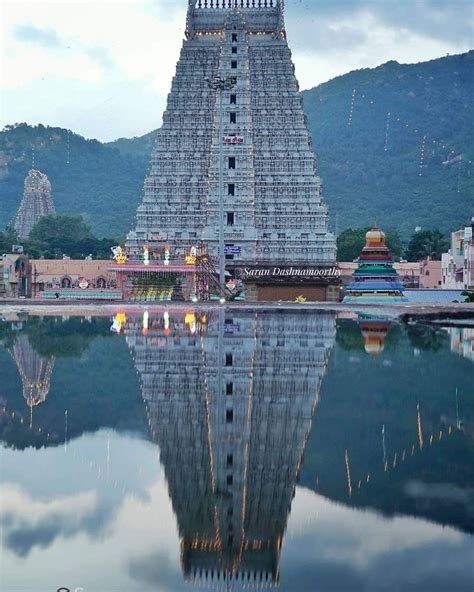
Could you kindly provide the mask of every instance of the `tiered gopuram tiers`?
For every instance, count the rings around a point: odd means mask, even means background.
[[[168,102],[151,160],[150,172],[145,181],[143,202],[137,209],[136,228],[127,237],[127,248],[130,259],[141,259],[145,244],[156,254],[170,246],[172,260],[183,258],[192,246],[204,242],[211,256],[219,256],[220,211],[223,215],[226,268],[259,288],[272,285],[278,300],[278,288],[284,286],[288,297],[302,293],[301,288],[293,295],[288,292],[287,286],[314,287],[313,293],[306,296],[322,300],[337,278],[329,273],[336,260],[335,236],[328,231],[328,212],[322,197],[322,183],[317,175],[315,157],[285,32],[283,0],[189,0],[186,34]],[[230,80],[232,87],[222,91],[216,90],[211,83],[217,79]]]
[[[24,181],[24,191],[20,206],[16,217],[14,227],[20,239],[27,239],[34,225],[38,222],[41,217],[53,214],[55,211],[51,193],[51,183],[46,175],[35,169],[31,169]]]
[[[358,267],[353,274],[353,281],[348,285],[344,299],[344,303],[370,304],[375,303],[398,303],[408,301],[403,293],[403,287],[399,279],[399,275],[393,266],[393,261],[389,250],[385,243],[385,234],[378,228],[374,226],[366,235],[366,242],[358,261]]]

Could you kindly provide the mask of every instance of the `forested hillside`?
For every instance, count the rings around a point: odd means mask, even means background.
[[[116,148],[105,145],[95,140],[88,140],[65,129],[40,126],[33,127],[22,124],[7,127],[0,135],[0,227],[5,227],[15,214],[22,196],[24,178],[32,165],[33,157],[35,167],[46,173],[52,183],[52,194],[57,213],[62,214],[81,214],[86,222],[101,236],[124,235],[130,228],[142,189],[147,159],[123,153]]]
[[[469,221],[474,212],[474,163],[474,120],[474,50],[466,54],[444,58],[420,64],[406,65],[390,62],[375,69],[364,69],[347,74],[302,94],[318,158],[318,169],[324,181],[327,199],[332,215],[338,214],[339,228],[363,226],[376,220],[386,228],[397,228],[405,237],[411,234],[416,226],[435,228],[448,232]]]
[[[474,202],[474,50],[466,54],[447,57],[420,64],[406,65],[390,62],[377,68],[355,71],[302,93],[318,159],[318,172],[323,178],[333,228],[337,225],[339,229],[369,226],[376,219],[385,229],[398,229],[406,240],[416,227],[438,228],[447,233],[468,222],[473,214]],[[0,227],[4,227],[12,219],[21,198],[24,177],[34,161],[36,167],[47,174],[52,183],[53,197],[58,213],[81,214],[99,235],[125,234],[132,224],[136,207],[141,199],[143,183],[155,134],[151,132],[140,138],[123,139],[107,144],[89,140],[63,129],[21,124],[8,126],[0,134]]]

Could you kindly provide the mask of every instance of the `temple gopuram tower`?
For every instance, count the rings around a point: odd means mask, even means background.
[[[328,230],[328,212],[322,196],[322,183],[316,172],[316,162],[285,30],[283,0],[189,0],[185,38],[163,118],[151,159],[150,173],[145,180],[143,200],[137,211],[136,228],[127,236],[127,248],[132,258],[141,259],[144,245],[158,253],[169,245],[173,258],[182,258],[192,246],[203,242],[212,256],[218,256],[220,229],[222,219],[227,269],[243,279],[259,277],[258,270],[268,270],[265,281],[276,284],[308,281],[301,269],[334,266],[336,258],[336,239]],[[229,82],[225,89],[216,89],[216,80]],[[319,285],[329,284],[319,278]],[[313,283],[318,283],[310,272]]]
[[[15,229],[20,239],[27,239],[33,227],[41,217],[53,214],[55,211],[51,193],[51,184],[47,176],[36,169],[31,169],[24,181],[24,190],[22,200],[14,224]]]

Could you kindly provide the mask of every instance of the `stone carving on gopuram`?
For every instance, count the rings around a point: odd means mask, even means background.
[[[322,197],[321,181],[316,172],[316,162],[285,30],[283,0],[189,0],[185,38],[163,118],[151,159],[150,171],[145,181],[143,200],[137,211],[136,227],[127,237],[127,249],[139,258],[145,243],[158,250],[169,244],[176,254],[203,240],[212,256],[218,254],[220,211],[223,215],[225,241],[228,266],[297,265],[331,265],[335,263],[336,248],[334,235],[328,231],[328,212]],[[219,91],[212,84],[217,78],[230,80],[234,87]],[[219,165],[222,153],[222,211],[220,207]]]
[[[24,191],[20,206],[14,224],[15,229],[20,239],[27,239],[33,227],[41,217],[53,214],[55,211],[51,193],[51,184],[47,176],[36,169],[31,169],[24,181]]]

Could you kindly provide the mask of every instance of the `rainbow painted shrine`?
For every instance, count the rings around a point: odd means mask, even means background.
[[[400,303],[407,302],[399,276],[393,265],[393,260],[389,250],[385,243],[385,233],[375,226],[366,235],[366,243],[358,260],[358,266],[353,275],[353,281],[348,285],[343,302],[348,303],[366,304],[379,303]]]

